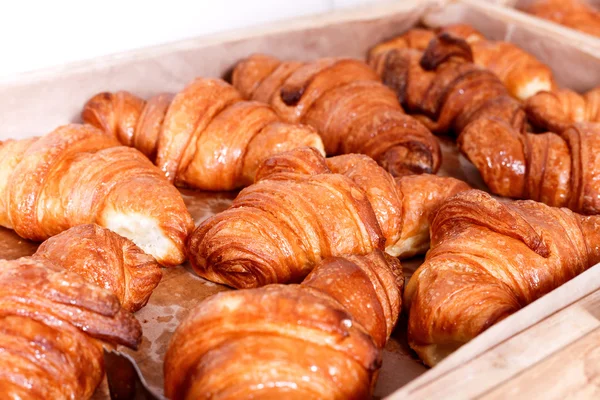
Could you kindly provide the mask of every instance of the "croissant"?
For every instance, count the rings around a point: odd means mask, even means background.
[[[498,77],[490,71],[473,64],[473,54],[467,42],[448,33],[442,33],[432,39],[425,52],[407,48],[401,48],[383,53],[371,59],[373,65],[381,75],[385,83],[394,90],[404,107],[436,134],[446,133],[452,131],[458,134],[472,121],[484,117],[500,118],[520,130],[525,127],[525,113],[520,103],[512,98]]]
[[[323,145],[319,136],[311,127],[284,123],[268,105],[255,102],[243,101],[239,93],[230,85],[219,79],[197,78],[176,95],[162,94],[150,98],[147,102],[128,92],[100,93],[91,98],[86,104],[82,112],[83,121],[104,130],[117,138],[122,144],[135,147],[151,159],[165,174],[169,180],[177,185],[206,190],[233,190],[253,183],[256,170],[260,162],[272,154],[304,146],[312,146],[323,151]]]
[[[431,246],[424,263],[411,277],[404,294],[404,303],[409,311],[408,330],[408,343],[427,365],[433,366],[450,353],[491,326],[564,283],[600,261],[600,217],[578,215],[565,208],[554,208],[532,201],[500,201],[481,191],[473,190],[457,194],[440,206],[431,224]]]
[[[474,122],[465,129],[458,140],[459,150],[476,166],[492,193],[507,197],[536,200],[557,207],[567,207],[576,212],[584,214],[600,214],[600,124],[582,123],[574,124],[560,135],[552,133],[539,134],[519,133],[501,121],[490,119],[481,119]]]
[[[434,32],[418,28],[410,30],[401,36],[375,46],[369,53],[369,64],[375,68],[380,74],[386,70],[386,58],[394,59],[393,52],[402,49],[412,49],[425,51],[430,42],[437,34],[446,33],[466,41],[472,49],[473,62],[497,75],[510,94],[520,100],[524,100],[540,91],[553,89],[556,85],[550,68],[525,51],[509,42],[486,40],[482,34],[470,26],[462,24],[458,24],[441,28]]]
[[[555,132],[561,132],[568,128],[572,123],[579,122],[600,122],[600,86],[582,95],[568,89],[564,89],[547,92],[543,91],[529,98],[525,103],[525,108],[529,121],[539,128]]]
[[[168,183],[160,171],[155,167],[138,151],[121,145],[113,138],[92,126],[72,124],[60,127],[48,135],[38,138],[0,142],[0,225],[14,230],[19,236],[36,241],[42,241],[74,226],[89,223],[96,223],[130,239],[146,252],[154,256],[160,264],[167,266],[178,265],[184,261],[184,242],[188,234],[193,228],[193,222],[178,191]]]
[[[206,299],[195,308],[175,332],[168,347],[164,367],[166,396],[174,400],[187,398],[206,399],[274,398],[299,399],[365,399],[370,398],[381,362],[382,349],[391,333],[399,314],[403,281],[400,263],[396,259],[377,251],[364,256],[347,256],[330,258],[322,261],[301,285],[270,285],[262,288],[223,292]]]
[[[535,0],[530,2],[520,9],[526,12],[534,15],[583,32],[592,35],[600,37],[600,12],[591,5],[582,0]]]
[[[192,266],[199,275],[209,280],[238,288],[258,287],[271,283],[300,282],[323,258],[348,254],[365,254],[377,249],[384,249],[393,256],[409,256],[427,249],[429,220],[432,211],[447,197],[459,191],[468,189],[468,185],[456,179],[425,175],[403,177],[396,180],[367,156],[354,154],[325,159],[315,149],[303,148],[276,155],[268,159],[259,167],[256,183],[242,190],[229,209],[206,220],[195,230],[188,240],[187,251]]]
[[[81,276],[87,281],[97,285],[115,294],[124,309],[131,312],[135,312],[145,306],[152,292],[161,280],[162,272],[153,257],[145,253],[131,241],[95,224],[76,226],[50,238],[41,244],[34,256],[46,259],[58,266],[62,267]]]
[[[307,63],[283,62],[273,57],[262,55],[254,55],[237,64],[233,71],[232,82],[244,97],[271,104],[280,116],[288,122],[311,125],[320,133],[327,155],[358,153],[367,154],[394,175],[403,175],[407,173],[432,173],[438,170],[441,157],[439,144],[427,129],[411,117],[404,113],[393,93],[383,85],[374,71],[361,61],[349,59],[327,58]]]
[[[135,349],[141,341],[142,331],[136,319],[122,308],[116,296],[101,288],[86,282],[79,276],[41,257],[29,257],[10,261],[0,260],[0,371],[0,391],[6,399],[88,399],[102,380],[104,373],[102,342],[114,345],[119,344]]]

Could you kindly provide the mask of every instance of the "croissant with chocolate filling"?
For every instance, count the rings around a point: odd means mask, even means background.
[[[133,316],[122,308],[116,296],[101,288],[86,282],[79,276],[60,267],[41,257],[29,257],[11,261],[0,260],[0,391],[5,399],[89,399],[102,379],[104,371],[102,343],[124,345],[136,349],[140,342],[142,334],[140,325]]]
[[[582,95],[568,89],[564,89],[547,92],[543,91],[529,98],[525,103],[525,109],[530,122],[539,128],[556,132],[561,132],[568,128],[572,123],[579,122],[596,122],[600,123],[600,86]]]
[[[206,299],[197,306],[177,329],[170,342],[165,360],[165,393],[170,399],[203,398],[233,399],[252,398],[319,399],[363,399],[370,398],[381,362],[382,350],[396,322],[400,309],[403,280],[400,263],[395,259],[379,251],[363,256],[345,256],[326,259],[319,264],[301,285],[270,285],[262,288],[223,292]]]
[[[500,201],[481,191],[472,190],[458,194],[443,204],[434,217],[431,228],[431,246],[424,263],[411,278],[404,293],[404,302],[409,311],[408,330],[409,344],[427,365],[433,366],[450,353],[491,326],[561,285],[600,261],[600,217],[578,215],[565,208],[554,208],[532,201]]]
[[[455,179],[426,175],[407,176],[395,179],[367,156],[354,154],[324,159],[315,149],[303,148],[280,154],[266,160],[257,171],[257,182],[240,192],[229,209],[204,221],[189,238],[187,248],[192,267],[201,276],[212,281],[239,288],[257,287],[272,283],[300,282],[323,258],[348,254],[365,254],[377,249],[384,249],[393,256],[409,256],[427,249],[428,241],[429,216],[439,203],[452,194],[468,188],[466,184]]]
[[[164,178],[163,174],[138,151],[121,145],[112,137],[92,126],[72,124],[60,127],[44,137],[0,142],[0,225],[14,230],[19,236],[36,241],[42,241],[74,226],[89,223],[96,223],[130,239],[146,252],[154,256],[160,264],[167,266],[178,265],[184,261],[184,243],[188,234],[193,228],[193,221],[178,191]]]
[[[372,59],[384,82],[394,90],[405,108],[435,133],[439,134],[451,131],[458,134],[472,121],[486,116],[500,118],[518,129],[524,129],[525,114],[519,102],[511,97],[498,77],[490,71],[473,64],[473,54],[466,41],[446,33],[442,33],[432,39],[424,53],[415,49],[402,48],[390,51]]]
[[[583,32],[592,35],[600,37],[600,12],[584,0],[535,0],[527,2],[521,9],[526,12],[534,15]]]
[[[512,96],[523,101],[540,91],[553,89],[555,85],[553,74],[550,68],[522,49],[511,43],[500,41],[486,40],[482,34],[470,26],[462,24],[457,24],[444,27],[435,31],[417,28],[410,30],[398,37],[377,45],[368,54],[369,63],[382,75],[388,68],[386,63],[394,63],[394,52],[400,49],[412,49],[425,51],[431,40],[435,38],[436,34],[446,33],[464,40],[471,46],[474,63],[496,74]]]
[[[113,135],[124,145],[136,147],[153,161],[165,174],[169,180],[177,185],[206,190],[233,190],[253,183],[256,170],[260,162],[271,155],[298,147],[311,146],[323,151],[323,145],[319,136],[311,127],[284,123],[268,105],[255,102],[243,101],[239,93],[230,85],[219,79],[197,78],[176,95],[160,94],[145,101],[128,92],[104,93],[97,94],[86,103],[82,113],[83,120]]]
[[[145,253],[131,241],[95,224],[76,226],[50,238],[41,244],[34,256],[46,259],[58,266],[62,267],[81,276],[87,281],[97,285],[115,294],[125,310],[135,312],[146,304],[152,292],[161,280],[162,272],[153,257]]]
[[[572,125],[560,135],[552,133],[539,134],[521,133],[500,121],[492,119],[480,119],[468,126],[459,137],[458,144],[460,151],[476,166],[492,193],[514,198],[535,200],[557,207],[567,207],[576,212],[586,214],[600,214],[600,124],[582,123]]]
[[[361,61],[349,59],[326,58],[307,63],[293,62],[283,62],[273,57],[262,55],[254,55],[237,64],[233,72],[232,80],[234,85],[244,97],[271,104],[280,116],[288,122],[307,124],[317,129],[321,136],[328,155],[360,153],[370,156],[391,173],[397,176],[409,173],[432,173],[438,171],[441,156],[439,144],[427,129],[411,117],[404,113],[393,93],[383,85],[375,72]]]

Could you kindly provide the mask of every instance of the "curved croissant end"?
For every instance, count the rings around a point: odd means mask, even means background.
[[[127,92],[100,93],[87,102],[82,112],[83,120],[118,138],[121,143],[138,148],[161,169],[169,180],[177,185],[206,190],[231,190],[252,184],[259,163],[271,155],[298,147],[312,146],[323,152],[323,144],[318,134],[311,127],[283,123],[269,106],[255,102],[244,102],[237,90],[222,80],[200,78],[195,80],[176,95],[162,94],[152,97],[146,102]]]
[[[408,336],[409,344],[427,365],[433,366],[453,351],[491,326],[564,283],[599,261],[600,236],[596,230],[600,222],[599,217],[583,217],[565,209],[554,208],[532,201],[497,201],[484,192],[473,190],[458,194],[442,205],[433,220],[431,230],[432,244],[424,263],[411,278],[405,290],[404,302],[409,312]],[[516,231],[510,221],[517,221]]]
[[[11,398],[46,398],[51,399],[74,398],[89,399],[104,376],[102,342],[125,345],[136,349],[142,338],[141,327],[135,318],[121,307],[117,298],[109,292],[86,282],[78,275],[67,271],[40,257],[28,257],[10,261],[0,260],[0,346],[3,350],[0,354],[0,363],[3,367],[3,372],[0,376],[0,392]]]
[[[525,109],[530,122],[537,127],[554,132],[561,133],[574,123],[583,122],[591,122],[600,123],[600,87],[588,91],[585,95],[581,95],[568,89],[564,89],[552,91],[543,91],[527,99],[525,103]]]
[[[165,361],[165,394],[173,399],[217,396],[222,399],[231,399],[257,397],[314,398],[341,399],[370,397],[381,361],[381,351],[397,319],[400,308],[400,296],[403,279],[399,261],[376,251],[366,256],[340,257],[324,260],[301,285],[270,285],[262,288],[226,292],[210,297],[197,306],[177,329],[170,342]]]
[[[482,118],[468,125],[459,138],[458,143],[460,149],[479,170],[484,181],[493,193],[513,198],[530,199],[542,202],[552,206],[567,207],[576,212],[587,214],[596,214],[600,213],[600,149],[600,124],[581,123],[572,125],[560,135],[552,133],[540,134],[521,133],[499,120]]]
[[[183,246],[188,234],[193,228],[193,222],[178,191],[166,181],[161,172],[136,150],[120,145],[114,138],[89,125],[72,124],[61,127],[41,138],[4,142],[0,149],[0,170],[6,179],[0,182],[0,224],[13,229],[22,237],[39,242],[77,225],[96,223],[130,239],[146,252],[152,255],[163,265],[170,266],[184,262]]]
[[[131,241],[97,225],[89,224],[71,228],[47,240],[41,244],[34,256],[44,258],[64,268],[81,276],[87,281],[108,290],[116,295],[124,309],[134,312],[142,308],[147,302],[152,292],[160,281],[162,274],[159,266],[152,256],[145,253]]]
[[[250,98],[272,104],[279,115],[288,122],[300,122],[314,127],[321,135],[326,152],[330,155],[360,153],[368,155],[393,174],[401,175],[410,172],[417,173],[438,171],[441,155],[437,141],[423,125],[403,112],[394,94],[381,83],[375,72],[364,63],[349,59],[326,58],[307,63],[289,62],[279,62],[275,58],[262,55],[254,55],[238,63],[233,74],[233,84]]]

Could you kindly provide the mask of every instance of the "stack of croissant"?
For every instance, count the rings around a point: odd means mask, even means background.
[[[550,68],[510,42],[491,41],[467,25],[454,25],[435,30],[413,29],[370,50],[367,62],[344,58],[325,58],[308,62],[283,61],[267,55],[251,55],[233,68],[232,85],[220,79],[197,78],[177,94],[159,94],[145,100],[125,91],[95,94],[82,109],[83,124],[65,125],[42,137],[0,142],[0,224],[26,239],[43,242],[33,256],[0,262],[0,390],[10,398],[90,398],[104,376],[103,348],[139,346],[143,332],[133,313],[145,306],[162,278],[161,266],[174,267],[188,259],[194,272],[202,278],[238,289],[219,293],[200,302],[174,332],[164,361],[165,393],[171,399],[307,398],[362,399],[372,395],[385,347],[402,312],[407,313],[408,343],[426,365],[432,366],[493,325],[600,262],[600,87],[582,95],[557,87]],[[442,162],[437,134],[455,135],[458,148],[475,166],[494,197],[459,180],[435,175]],[[196,227],[177,187],[212,191],[241,189],[228,209],[209,218]],[[425,260],[406,284],[400,260],[426,253]]]
[[[142,333],[140,325],[131,313],[142,308],[161,279],[162,273],[154,258],[146,254],[131,241],[97,225],[78,225],[44,242],[33,256],[10,261],[0,260],[0,350],[0,393],[10,399],[83,399],[91,397],[103,378],[104,370],[103,347],[122,345],[135,349],[141,342]]]

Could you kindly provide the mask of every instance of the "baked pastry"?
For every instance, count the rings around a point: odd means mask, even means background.
[[[177,329],[170,342],[165,360],[165,395],[171,399],[200,398],[237,399],[246,398],[329,399],[363,399],[370,398],[381,362],[382,350],[393,329],[399,314],[403,281],[400,262],[380,251],[363,256],[346,256],[327,259],[319,264],[301,285],[270,285],[262,288],[223,292],[206,299],[194,309]]]
[[[124,309],[130,312],[134,312],[145,306],[152,292],[161,280],[162,274],[161,269],[153,257],[145,253],[131,241],[109,230],[94,224],[87,224],[74,227],[50,238],[41,244],[34,256],[46,259],[57,265],[81,276],[87,281],[97,285],[115,294]]]
[[[427,365],[433,366],[453,351],[491,326],[564,283],[600,261],[600,217],[578,215],[565,208],[554,208],[532,201],[500,201],[481,191],[472,190],[457,194],[442,205],[433,220],[431,228],[431,246],[424,263],[411,277],[404,294],[404,303],[409,311],[408,328],[408,343]]]
[[[142,335],[141,327],[134,317],[120,306],[118,298],[106,290],[86,282],[83,278],[56,265],[42,257],[28,257],[10,261],[0,260],[0,350],[0,391],[5,399],[89,399],[104,376],[102,342],[111,345],[121,344],[135,349],[139,345]]]
[[[116,139],[89,125],[72,124],[60,127],[44,137],[0,142],[0,225],[14,230],[21,237],[39,242],[79,224],[96,223],[130,239],[146,252],[155,257],[160,264],[167,266],[178,265],[184,261],[184,242],[188,234],[193,228],[193,222],[177,189],[169,184],[160,171],[135,149],[119,145]]]
[[[600,12],[590,4],[584,0],[534,0],[526,3],[521,9],[526,12],[534,15],[583,32],[592,35],[600,37]]]
[[[206,220],[195,230],[188,240],[187,251],[192,266],[199,275],[209,280],[238,288],[258,287],[271,283],[300,282],[323,258],[348,254],[365,254],[377,249],[384,249],[393,256],[407,256],[425,250],[429,241],[428,232],[430,212],[445,198],[459,191],[468,189],[468,185],[455,179],[426,175],[402,177],[396,181],[369,157],[357,154],[334,157],[326,160],[315,149],[303,148],[276,155],[264,161],[257,173],[257,182],[241,191],[229,209]]]
[[[449,132],[460,133],[469,122],[482,117],[491,117],[500,118],[519,130],[525,128],[525,113],[520,103],[512,98],[498,77],[490,71],[474,64],[471,48],[465,40],[447,33],[442,33],[433,38],[424,53],[416,49],[402,48],[389,51],[371,59],[372,63],[381,75],[385,83],[395,91],[406,110],[412,114],[436,134],[444,134]]]
[[[401,49],[412,49],[425,51],[430,42],[437,34],[446,33],[466,41],[471,46],[474,63],[496,74],[508,90],[510,94],[520,100],[524,100],[540,91],[553,89],[556,85],[550,68],[522,49],[511,43],[503,41],[486,40],[482,34],[468,25],[459,24],[444,27],[435,31],[430,31],[418,28],[410,30],[401,36],[375,46],[369,53],[369,64],[375,68],[380,74],[387,69],[386,64],[393,61],[395,51]]]
[[[312,146],[323,151],[323,145],[319,136],[311,127],[284,123],[268,105],[255,102],[243,101],[239,93],[229,84],[219,79],[197,78],[176,95],[159,94],[146,101],[128,92],[100,93],[91,98],[86,104],[82,112],[83,121],[102,129],[119,139],[122,144],[135,147],[151,159],[165,174],[169,180],[177,185],[204,190],[233,190],[253,183],[256,170],[261,161],[273,154],[303,146]]]
[[[600,214],[600,124],[584,123],[574,124],[560,135],[552,133],[539,134],[521,133],[501,121],[483,118],[473,122],[463,131],[458,140],[459,149],[477,168],[492,193],[513,198],[536,200],[557,207],[567,207],[576,212],[584,214]]]
[[[538,128],[555,132],[561,132],[568,128],[571,124],[578,122],[595,122],[600,123],[600,86],[582,95],[568,89],[562,89],[548,92],[546,91],[540,92],[534,96],[530,97],[525,103],[525,108],[529,121]]]
[[[283,62],[267,55],[254,55],[236,64],[231,81],[244,97],[271,104],[280,116],[288,122],[306,124],[314,127],[321,134],[327,155],[358,153],[366,154],[374,159],[389,172],[396,176],[412,173],[433,173],[439,169],[441,156],[439,144],[429,131],[415,120],[404,113],[393,93],[383,85],[376,73],[363,62],[351,59],[325,58],[306,63],[294,62]]]

